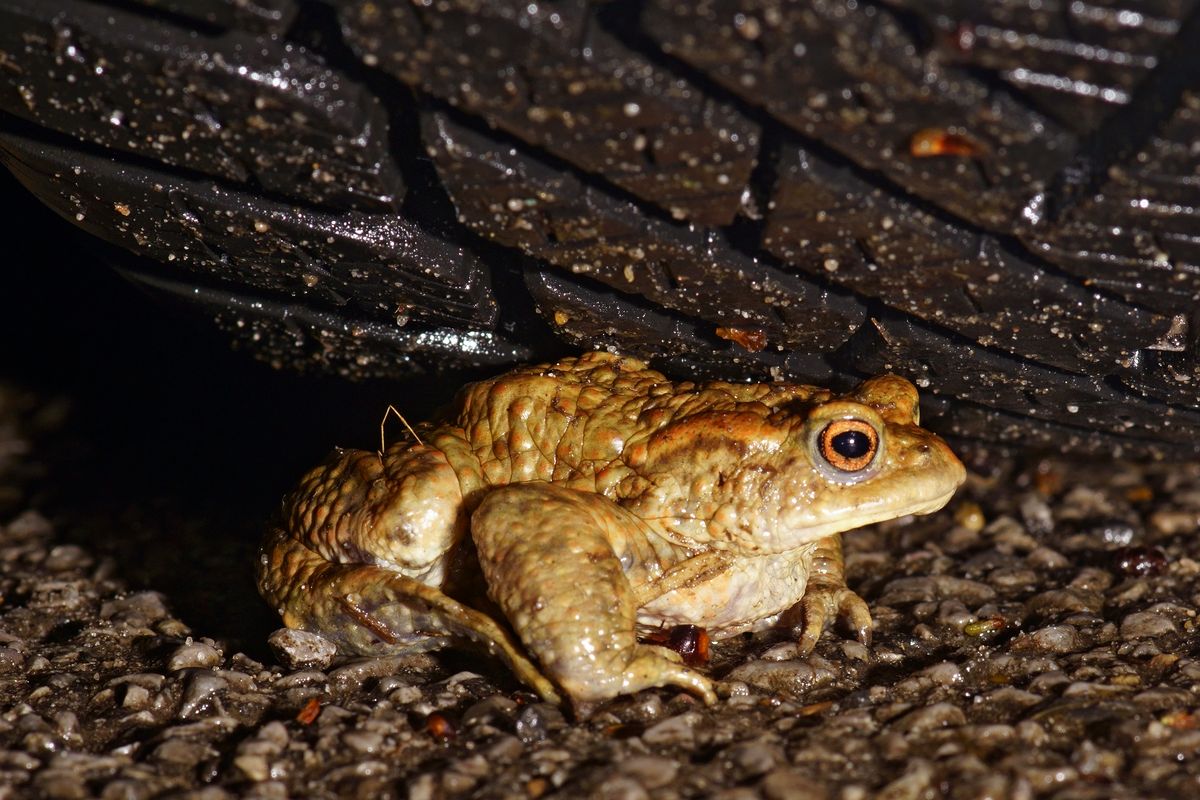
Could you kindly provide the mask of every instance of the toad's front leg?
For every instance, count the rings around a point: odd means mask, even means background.
[[[839,533],[818,541],[813,557],[808,585],[799,605],[804,615],[804,627],[799,644],[801,653],[807,654],[812,652],[825,629],[835,618],[844,617],[851,623],[860,642],[869,646],[873,625],[870,611],[865,601],[846,585],[841,538]]]
[[[606,498],[544,483],[507,485],[490,493],[474,513],[470,526],[491,598],[498,604],[525,646],[539,661],[544,672],[564,690],[582,716],[597,702],[645,688],[673,685],[694,692],[711,705],[716,699],[710,679],[680,663],[674,652],[636,642],[637,594],[627,575],[630,562],[653,557],[642,522]]]

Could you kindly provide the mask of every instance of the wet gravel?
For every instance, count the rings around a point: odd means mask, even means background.
[[[35,389],[7,383],[0,395],[0,797],[87,798],[222,797],[501,797],[1038,798],[1190,797],[1200,792],[1200,663],[1197,659],[1197,608],[1200,603],[1200,466],[1049,461],[985,464],[947,509],[935,517],[901,520],[847,536],[850,583],[869,601],[878,626],[869,648],[835,630],[805,659],[786,632],[713,644],[710,670],[722,680],[722,702],[711,709],[674,690],[651,691],[613,701],[582,722],[532,696],[487,659],[459,653],[350,661],[333,658],[319,639],[271,632],[270,617],[254,597],[246,563],[254,541],[214,546],[214,517],[199,509],[141,514],[72,514],[44,488],[56,470],[46,455],[70,408]],[[195,599],[196,573],[141,568],[130,549],[163,540],[204,565],[208,595]],[[112,509],[152,500],[108,497]]]

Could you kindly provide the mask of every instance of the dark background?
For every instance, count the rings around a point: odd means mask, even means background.
[[[277,623],[253,590],[252,569],[258,540],[284,494],[305,470],[319,463],[334,445],[377,448],[381,415],[390,401],[415,420],[449,397],[458,381],[451,376],[418,378],[408,382],[357,383],[277,371],[232,348],[226,336],[204,318],[150,296],[110,267],[112,252],[38,203],[4,170],[0,168],[0,196],[7,211],[0,219],[5,244],[0,260],[0,383],[21,391],[41,425],[30,457],[45,474],[34,483],[33,505],[56,525],[60,537],[111,560],[107,567],[132,587],[163,590],[173,611],[189,624],[228,639],[231,645],[261,655],[262,639]],[[17,509],[0,509],[2,523]]]

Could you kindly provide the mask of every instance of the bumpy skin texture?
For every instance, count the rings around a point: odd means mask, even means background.
[[[814,387],[785,384],[673,383],[635,359],[592,353],[551,364],[524,368],[464,388],[442,420],[418,426],[418,439],[395,443],[382,454],[339,450],[285,501],[283,521],[266,537],[258,585],[289,626],[324,634],[347,652],[370,654],[430,649],[469,639],[503,659],[519,678],[551,700],[565,695],[582,714],[602,700],[650,686],[676,685],[714,702],[712,681],[663,648],[637,642],[638,629],[683,623],[704,626],[715,638],[771,626],[797,603],[806,616],[801,645],[810,650],[830,619],[845,614],[867,640],[871,622],[865,603],[845,586],[839,533],[898,515],[934,512],[945,504],[964,478],[964,468],[942,440],[917,426],[917,390],[895,375],[870,379],[844,398]],[[876,446],[865,466],[845,470],[820,446],[825,431],[848,422],[875,434]]]

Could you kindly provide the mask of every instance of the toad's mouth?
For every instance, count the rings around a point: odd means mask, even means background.
[[[937,497],[910,506],[882,509],[877,513],[865,516],[860,520],[848,524],[843,520],[840,524],[836,521],[832,521],[826,530],[814,530],[814,539],[839,532],[848,533],[870,525],[911,515],[917,516],[930,514],[940,510],[946,506],[957,490],[957,485]]]
[[[957,491],[959,485],[955,485],[940,496],[929,501],[909,511],[904,514],[921,515],[933,513],[945,507]]]
[[[847,508],[844,514],[835,515],[820,523],[809,522],[797,531],[798,536],[785,538],[783,542],[776,542],[786,546],[761,548],[762,552],[785,552],[794,548],[808,546],[813,542],[831,535],[850,532],[870,525],[911,515],[917,516],[933,513],[945,507],[961,485],[961,480],[950,480],[943,491],[932,497],[926,496],[906,504],[881,503],[870,509],[861,506]]]

